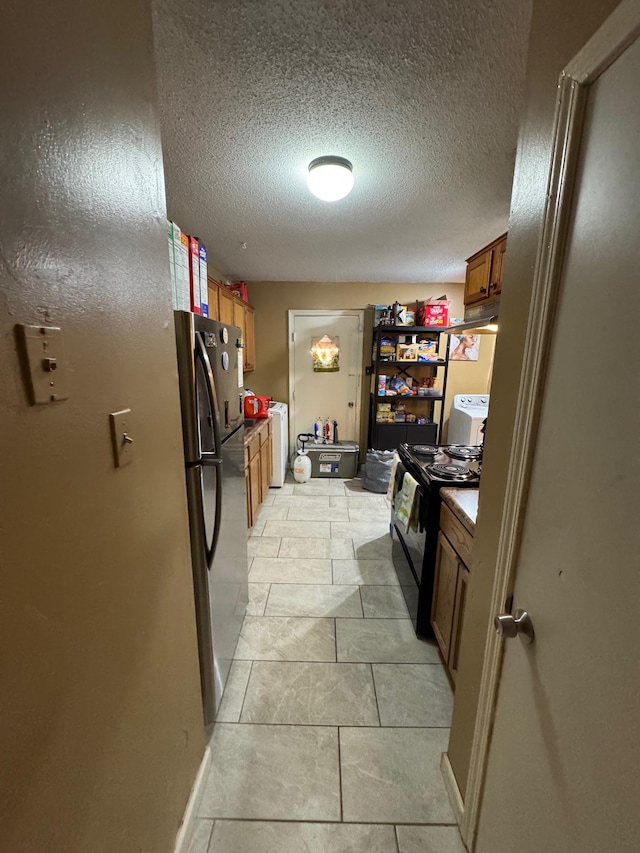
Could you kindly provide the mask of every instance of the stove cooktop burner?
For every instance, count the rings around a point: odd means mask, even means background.
[[[418,455],[425,456],[433,456],[437,455],[440,449],[439,447],[432,445],[416,445],[412,447],[413,452]]]
[[[464,466],[453,463],[435,463],[426,468],[430,473],[437,477],[454,481],[466,481],[476,476],[473,471]]]
[[[481,458],[481,448],[474,446],[457,446],[447,446],[444,450],[447,455],[455,459],[468,460],[475,460]]]

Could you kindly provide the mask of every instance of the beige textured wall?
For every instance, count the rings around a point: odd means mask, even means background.
[[[372,283],[350,282],[331,283],[299,282],[251,282],[248,286],[250,303],[255,307],[256,335],[256,370],[247,375],[246,382],[256,393],[270,396],[288,403],[289,397],[288,379],[289,365],[287,327],[289,310],[331,309],[364,309],[370,304],[391,304],[395,301],[409,305],[417,301],[446,295],[451,301],[450,316],[462,316],[464,284],[460,283]],[[367,430],[369,382],[363,381],[362,416],[360,443],[363,449],[367,443]],[[365,315],[364,364],[371,364],[372,337],[371,333],[372,315]]]
[[[181,430],[168,271],[161,149],[155,115],[150,13],[147,2],[10,1],[3,10],[0,64],[2,69],[0,251],[0,433],[2,440],[0,523],[2,590],[0,597],[1,666],[0,719],[0,849],[14,853],[170,853],[204,746],[182,454]],[[61,325],[64,333],[71,399],[37,408],[27,405],[14,339],[16,323]],[[135,463],[118,471],[112,465],[108,412],[131,407]]]
[[[478,523],[474,547],[474,559],[467,597],[454,709],[448,755],[463,797],[465,793],[486,633],[492,615],[489,611],[510,448],[511,443],[534,267],[542,220],[551,148],[551,135],[558,78],[562,69],[617,5],[617,0],[536,0],[533,13],[524,111],[520,131],[513,191],[504,284],[501,302],[500,331],[496,347]]]
[[[445,418],[444,441],[448,440],[447,436],[448,416],[454,396],[458,394],[481,394],[488,393],[490,389],[491,377],[495,346],[497,336],[492,334],[482,334],[480,338],[479,355],[477,362],[450,362],[448,374],[447,393],[448,403]]]

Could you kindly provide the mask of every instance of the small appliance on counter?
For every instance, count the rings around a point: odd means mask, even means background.
[[[244,402],[244,417],[247,419],[254,419],[267,418],[269,415],[272,398],[248,393],[245,393]]]
[[[432,638],[431,615],[441,498],[440,489],[446,486],[479,487],[482,456],[482,446],[454,445],[420,445],[400,444],[398,451],[400,459],[396,468],[391,521],[391,534],[393,542],[393,561],[407,605],[418,635]],[[415,522],[412,526],[403,524],[400,512],[400,498],[405,473],[409,473],[416,481],[414,513]]]

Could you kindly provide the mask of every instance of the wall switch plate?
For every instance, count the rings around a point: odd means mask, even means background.
[[[130,409],[125,409],[118,412],[109,414],[110,425],[115,467],[123,467],[133,461],[133,452],[134,440],[131,434],[132,413]]]
[[[68,384],[68,371],[63,344],[62,331],[60,327],[32,326],[20,324],[16,326],[16,332],[23,349],[25,358],[25,377],[27,381],[31,405],[52,403],[68,399],[69,395]]]

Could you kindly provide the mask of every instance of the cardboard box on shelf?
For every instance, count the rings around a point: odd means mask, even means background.
[[[207,251],[204,245],[200,241],[199,246],[199,267],[200,289],[200,304],[202,316],[209,317],[208,294],[207,263]]]
[[[425,340],[423,341],[418,341],[417,346],[417,360],[423,362],[435,362],[438,358],[438,341],[429,341]]]
[[[397,343],[396,360],[399,361],[414,362],[418,360],[418,345],[414,342],[409,343]]]
[[[190,311],[189,276],[189,254],[188,239],[175,222],[172,222],[173,238],[174,259],[176,279],[176,306],[177,310]]]
[[[167,219],[168,237],[169,263],[171,287],[172,299],[172,304],[174,311],[179,309],[177,288],[176,283],[176,275],[175,260],[173,238],[173,223]]]
[[[188,239],[189,261],[190,302],[191,311],[196,314],[201,314],[200,285],[199,241],[194,237],[189,235]]]
[[[449,312],[450,300],[430,300],[424,303],[425,320],[424,325],[427,326],[444,327],[448,326],[449,318]]]

